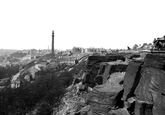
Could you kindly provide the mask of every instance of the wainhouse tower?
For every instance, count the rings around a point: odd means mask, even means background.
[[[52,32],[52,56],[54,56],[54,29]]]

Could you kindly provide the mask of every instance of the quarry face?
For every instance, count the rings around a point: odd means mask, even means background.
[[[164,70],[165,60],[165,54],[155,53],[125,53],[121,53],[97,54],[89,54],[66,56],[55,57],[47,56],[38,58],[31,61],[19,69],[20,70],[10,77],[1,79],[0,83],[1,87],[0,94],[0,113],[3,115],[13,114],[24,115],[22,114],[31,115],[49,114],[52,115],[164,115],[164,97],[165,93],[164,90],[165,74]]]

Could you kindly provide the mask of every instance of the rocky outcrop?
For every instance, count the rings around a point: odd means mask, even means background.
[[[101,57],[97,56],[93,57],[93,55],[91,59],[91,57],[88,58],[87,63],[86,70],[77,74],[75,78],[82,78],[82,82],[81,80],[75,80],[77,83],[72,86],[71,90],[66,93],[66,95],[63,99],[63,103],[65,103],[60,111],[56,113],[56,115],[60,115],[71,114],[69,115],[78,114],[86,114],[95,115],[106,114],[112,110],[123,107],[124,105],[123,101],[121,99],[123,92],[123,81],[126,69],[128,64],[126,62],[118,61],[116,60],[118,60],[117,56],[113,56],[111,57],[109,56],[108,60],[103,60],[107,58],[102,56]],[[104,83],[101,84],[103,85],[97,84],[97,80],[96,80],[98,76],[102,76],[103,79],[104,77]],[[76,102],[74,97],[77,97],[78,100]],[[74,88],[77,91],[72,92]],[[78,98],[82,97],[80,102]],[[77,108],[81,108],[82,109],[77,109]],[[97,60],[92,60],[95,59]],[[92,87],[93,84],[93,89]],[[71,95],[73,96],[68,96]]]
[[[149,67],[162,70],[165,70],[165,55],[163,54],[150,54],[146,55],[146,57],[144,61],[144,67]]]
[[[97,75],[95,79],[95,81],[99,81],[96,79],[99,77],[101,77],[102,81],[101,85],[102,84],[105,84],[108,79],[109,78],[111,74],[118,72],[125,72],[128,65],[126,62],[123,62],[117,61],[115,62],[103,62],[100,64],[100,68]]]
[[[164,69],[165,61],[165,57],[162,55],[152,55],[150,54],[146,56],[143,67],[141,71],[141,78],[137,87],[135,91],[135,93],[137,100],[143,104],[151,105],[150,109],[152,109],[152,114],[155,115],[164,115],[165,113],[165,109],[164,102],[165,104],[164,98],[165,90],[164,92],[165,86],[164,88],[165,80],[165,73]]]
[[[119,104],[120,103],[118,97],[119,92],[121,92],[123,88],[121,85],[117,84],[116,85],[109,83],[107,83],[102,86],[95,87],[89,94],[88,104],[91,106],[91,109],[94,115],[105,114],[109,112],[111,110],[117,108],[117,104]]]
[[[81,85],[77,85],[77,95],[85,100],[85,104],[83,101],[83,107],[74,114],[91,115],[165,115],[164,98],[164,87],[165,81],[164,62],[165,60],[164,55],[151,54],[147,54],[144,60],[139,55],[129,59],[129,64],[121,61],[117,61],[117,58],[108,58],[96,56],[89,57],[87,61],[87,66],[86,70],[82,75],[83,81],[77,82]],[[80,86],[88,87],[82,92],[79,90]]]
[[[120,62],[119,64],[108,64],[112,66],[110,67],[111,66],[107,66],[105,71],[104,69],[106,68],[104,67],[102,68],[103,69],[99,71],[99,70],[100,68],[100,64],[105,62],[114,62],[112,61],[122,60],[124,61],[125,60],[124,56],[120,55],[110,55],[106,56],[89,56],[87,63],[87,68],[86,72],[87,71],[85,79],[85,82],[88,86],[93,87],[96,85],[95,79],[97,76],[97,75],[101,76],[99,75],[102,74],[104,73],[103,78],[104,76],[103,82],[105,83],[106,80],[105,80],[108,74],[111,74],[111,72],[116,72],[114,71],[116,70],[112,70],[112,69],[117,68],[119,68],[121,69],[122,67],[121,68],[119,66]],[[114,67],[113,66],[117,65],[118,66]],[[112,71],[108,70],[111,68],[111,70]],[[116,71],[117,71],[121,71],[119,70],[115,69],[117,70]],[[106,63],[105,64],[106,67]],[[97,73],[99,72],[99,74]]]
[[[129,104],[134,102],[135,100],[135,108],[132,110],[135,115],[163,115],[165,114],[164,107],[164,95],[163,97],[164,92],[165,74],[164,67],[165,63],[165,59],[164,55],[156,54],[147,54],[145,59],[144,60],[144,64],[140,62],[130,62],[128,67],[126,73],[124,80],[124,91],[123,100],[124,100],[129,103]],[[131,104],[132,106],[133,108],[133,104]]]
[[[22,78],[28,81],[31,78],[27,75],[32,75],[31,77],[37,79],[31,84],[36,86],[32,88],[40,89],[32,92],[39,97],[37,92],[41,93],[40,92],[43,88],[45,93],[40,94],[44,95],[42,99],[44,100],[45,98],[49,100],[50,98],[54,99],[52,95],[44,96],[50,93],[54,95],[59,95],[53,91],[59,91],[57,87],[61,86],[63,90],[66,88],[66,90],[60,93],[65,94],[63,97],[59,97],[57,100],[61,100],[58,107],[54,105],[53,115],[165,115],[165,103],[164,99],[165,93],[165,67],[165,55],[155,54],[147,54],[143,60],[142,55],[134,56],[128,59],[124,59],[125,55],[113,55],[101,56],[93,56],[85,57],[78,61],[75,65],[69,66],[55,64],[53,65],[51,61],[47,62],[33,62],[28,65],[14,77],[13,76],[13,81],[22,80]],[[42,107],[44,107],[48,104],[38,102],[38,106],[36,103],[36,107],[33,111],[29,112],[29,115],[33,113],[41,113]],[[36,77],[38,76],[34,74],[39,72],[41,77]],[[46,82],[42,81],[46,78]],[[45,64],[47,66],[41,66]],[[31,95],[25,92],[25,94]],[[73,83],[70,85],[71,81]],[[25,96],[20,98],[23,98],[27,96]],[[43,104],[45,106],[40,106]],[[27,90],[31,91],[32,89]],[[34,97],[32,98],[39,99]],[[45,75],[45,71],[47,72]]]
[[[141,67],[143,63],[144,62],[136,61],[131,61],[131,63],[130,61],[126,70],[126,73],[124,77],[124,85],[123,83],[124,87],[124,91],[123,98],[121,99],[126,100],[131,97],[135,95],[134,94],[135,89],[137,86],[139,82],[141,76],[140,75]]]

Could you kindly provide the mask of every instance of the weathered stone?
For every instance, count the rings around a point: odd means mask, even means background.
[[[138,84],[141,76],[140,75],[141,68],[142,62],[138,62],[132,61],[133,62],[129,62],[129,64],[127,68],[126,73],[124,77],[124,91],[123,98],[121,99],[126,100],[130,97],[134,95],[134,91]]]

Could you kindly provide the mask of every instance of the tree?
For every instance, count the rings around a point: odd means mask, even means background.
[[[142,48],[145,49],[150,49],[150,45],[146,43],[143,43],[143,44]]]
[[[82,52],[82,48],[78,47],[73,47],[72,50],[73,53],[81,53]]]
[[[135,50],[139,47],[138,46],[136,43],[133,47],[134,51]]]

